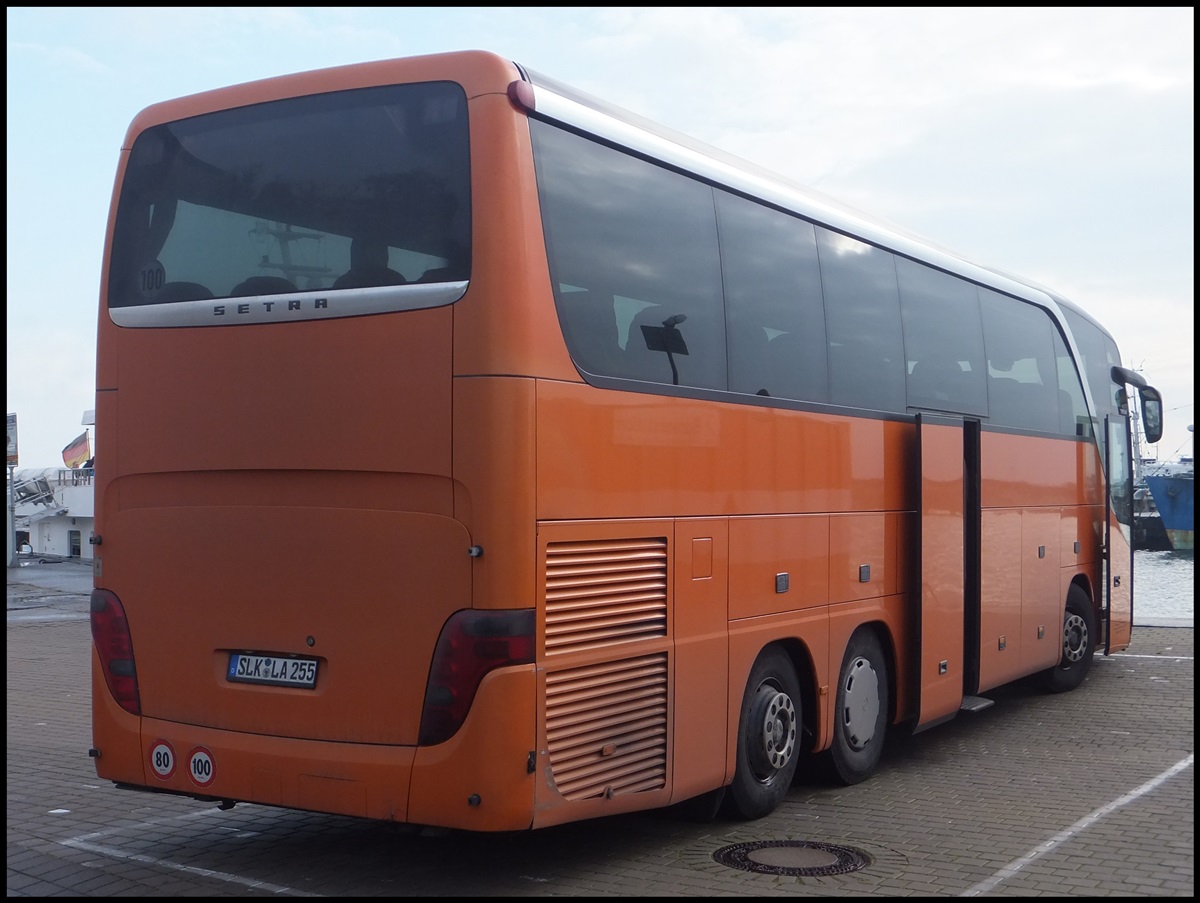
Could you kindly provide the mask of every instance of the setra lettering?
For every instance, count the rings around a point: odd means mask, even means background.
[[[235,305],[219,304],[213,306],[212,313],[213,317],[240,316],[262,313],[278,315],[284,312],[300,312],[306,310],[328,310],[328,298],[315,298],[308,302],[298,299],[289,299],[284,307],[280,307],[278,301],[242,302]]]

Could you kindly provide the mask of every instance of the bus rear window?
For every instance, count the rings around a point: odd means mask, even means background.
[[[318,94],[237,108],[160,125],[142,132],[134,142],[120,191],[108,288],[109,309],[231,298],[426,283],[462,282],[469,278],[470,205],[466,95],[456,83],[432,82]]]

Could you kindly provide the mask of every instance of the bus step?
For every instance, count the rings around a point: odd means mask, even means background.
[[[978,696],[964,696],[959,710],[977,712],[987,708],[994,704],[993,700]]]

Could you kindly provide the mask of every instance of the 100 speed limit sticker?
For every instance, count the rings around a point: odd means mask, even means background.
[[[212,783],[215,777],[215,762],[211,753],[206,748],[198,746],[189,753],[188,771],[191,781],[201,787],[206,787]]]

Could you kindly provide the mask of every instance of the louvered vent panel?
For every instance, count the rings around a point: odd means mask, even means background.
[[[547,674],[547,735],[551,767],[557,788],[568,800],[580,800],[664,788],[666,775],[667,697],[667,655],[663,653]]]
[[[665,636],[667,629],[667,555],[665,538],[551,543],[547,549],[546,598],[546,653],[551,655],[590,649],[644,638]]]

